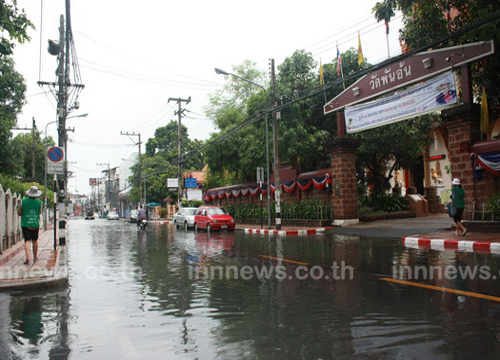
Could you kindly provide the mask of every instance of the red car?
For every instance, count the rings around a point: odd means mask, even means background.
[[[206,229],[207,231],[214,230],[225,230],[234,231],[236,224],[234,218],[228,214],[228,212],[223,208],[216,206],[202,206],[198,208],[198,209],[194,217],[194,226],[196,231],[200,229]]]

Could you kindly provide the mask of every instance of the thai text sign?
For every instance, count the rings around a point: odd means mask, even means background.
[[[446,73],[425,82],[419,85],[382,99],[350,107],[345,109],[346,129],[348,133],[357,132],[404,120],[410,118],[439,110],[456,104],[457,100],[456,85],[452,71]]]
[[[60,147],[50,147],[47,152],[47,174],[64,175],[65,171],[64,162],[64,149]]]

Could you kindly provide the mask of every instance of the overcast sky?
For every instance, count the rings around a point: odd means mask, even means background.
[[[205,140],[213,129],[212,122],[203,115],[208,99],[207,95],[221,88],[224,82],[224,76],[215,74],[214,66],[228,71],[247,60],[255,61],[262,71],[268,71],[268,60],[274,58],[277,67],[298,48],[311,52],[317,62],[329,63],[336,57],[336,42],[341,53],[352,47],[357,48],[359,30],[364,55],[371,64],[387,59],[387,48],[384,23],[376,23],[371,11],[376,1],[363,0],[349,1],[314,0],[305,2],[293,0],[256,0],[249,2],[230,0],[204,0],[182,1],[156,0],[73,0],[71,4],[72,29],[84,89],[79,96],[80,109],[71,111],[69,117],[87,113],[88,117],[67,119],[67,126],[76,129],[70,133],[67,153],[70,169],[77,175],[70,180],[69,190],[90,194],[89,178],[100,177],[103,169],[98,163],[109,163],[111,167],[119,166],[123,159],[139,149],[133,145],[137,138],[120,135],[120,131],[140,133],[142,142],[154,136],[154,130],[175,119],[176,102],[167,102],[169,98],[191,98],[192,102],[184,106],[190,111],[182,122],[188,128],[190,138]],[[30,31],[31,43],[16,46],[14,57],[17,70],[26,78],[28,103],[18,121],[18,127],[31,126],[31,119],[35,117],[38,129],[47,131],[57,142],[56,123],[46,125],[56,119],[56,99],[47,87],[37,86],[37,80],[55,82],[56,58],[46,52],[48,39],[59,40],[59,16],[64,13],[65,0],[18,0],[18,6],[24,9],[37,29]],[[399,55],[398,31],[401,25],[399,13],[391,23],[389,40],[391,56]]]

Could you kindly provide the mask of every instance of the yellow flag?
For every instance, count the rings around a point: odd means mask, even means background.
[[[363,56],[361,44],[360,35],[359,30],[358,33],[358,63],[359,67],[364,61],[364,57]]]
[[[489,116],[487,100],[485,89],[483,86],[483,88],[481,101],[480,116],[480,127],[482,132],[487,133],[489,125]]]
[[[321,62],[321,58],[320,61],[320,70],[319,68],[320,76],[320,85],[323,85],[324,83],[323,67],[322,63]]]

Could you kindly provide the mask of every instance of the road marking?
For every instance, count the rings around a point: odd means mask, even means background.
[[[303,262],[293,260],[283,259],[285,258],[280,258],[269,256],[263,255],[259,255],[259,257],[275,260],[284,262],[307,266],[311,264]]]
[[[407,281],[389,278],[380,278],[380,280],[406,285],[412,286],[441,291],[458,294],[468,296],[489,300],[500,302],[500,297],[493,296],[487,295],[471,292],[447,288],[424,284],[411,282]]]

